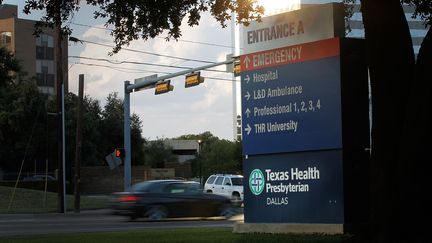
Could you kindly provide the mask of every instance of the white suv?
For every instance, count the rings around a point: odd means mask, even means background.
[[[243,202],[244,195],[243,186],[243,175],[223,174],[214,174],[209,177],[206,182],[204,186],[204,191],[208,193],[212,193],[216,194],[223,195],[230,197],[233,201],[238,202]]]

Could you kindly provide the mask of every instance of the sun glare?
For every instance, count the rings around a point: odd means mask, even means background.
[[[258,4],[264,7],[265,11],[264,16],[274,15],[279,13],[291,11],[295,10],[300,9],[300,4],[301,0],[258,0]]]

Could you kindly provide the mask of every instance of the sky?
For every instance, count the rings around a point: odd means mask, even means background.
[[[184,76],[170,79],[175,90],[166,94],[154,95],[154,89],[145,90],[131,93],[131,113],[138,114],[142,122],[142,136],[149,139],[166,138],[172,138],[186,134],[197,134],[208,131],[222,139],[233,140],[233,96],[232,90],[233,78],[232,73],[201,71],[202,76],[216,79],[207,79],[198,86],[184,89]],[[113,92],[117,92],[120,98],[124,97],[124,81],[129,80],[132,84],[135,79],[155,74],[155,72],[174,73],[185,69],[161,67],[146,65],[122,64],[115,64],[104,61],[98,61],[74,58],[72,56],[107,59],[114,62],[129,61],[187,67],[199,67],[207,64],[201,62],[187,61],[123,50],[113,56],[108,55],[112,48],[93,44],[69,42],[69,91],[77,94],[79,74],[84,74],[85,83],[84,94],[100,101],[103,106],[108,95]],[[191,28],[186,24],[182,24],[182,37],[177,41],[167,41],[162,38],[156,38],[148,41],[140,40],[133,41],[129,46],[124,48],[170,56],[215,62],[221,62],[226,59],[226,55],[232,53],[231,35],[231,23],[227,21],[228,27],[222,28],[207,12],[202,18],[199,25]],[[93,7],[82,4],[80,11],[75,13],[70,25],[73,30],[72,36],[84,40],[107,45],[114,45],[113,39],[110,35],[110,31],[105,28],[103,20],[93,20]],[[19,18],[36,20],[40,18],[41,12],[28,15],[21,12],[26,1],[22,0],[5,0],[4,3],[18,5]],[[110,68],[85,65],[83,64],[93,64],[114,67]],[[213,69],[225,70],[225,65]]]
[[[109,47],[87,43],[77,43],[69,42],[69,91],[77,95],[79,74],[84,74],[85,83],[84,94],[98,100],[103,108],[109,93],[117,92],[120,98],[124,97],[124,81],[128,80],[133,84],[135,79],[155,74],[161,75],[183,71],[184,69],[132,64],[114,64],[113,62],[128,61],[186,67],[198,67],[208,64],[203,62],[187,61],[125,50],[129,49],[169,56],[216,62],[226,61],[226,55],[233,53],[234,39],[237,39],[236,44],[238,46],[238,27],[234,38],[230,20],[225,24],[229,25],[225,29],[208,13],[204,13],[198,26],[190,27],[184,22],[181,29],[182,37],[177,41],[173,40],[168,42],[164,39],[165,35],[149,40],[136,40],[112,57],[107,54],[113,49]],[[232,73],[202,71],[201,75],[206,78],[203,84],[189,88],[184,88],[184,76],[172,78],[171,83],[174,87],[174,91],[164,94],[154,96],[154,89],[144,90],[137,92],[131,93],[131,113],[137,114],[142,122],[142,134],[145,139],[173,138],[186,134],[197,134],[209,131],[214,135],[222,139],[234,140],[234,114],[241,114],[240,93],[239,79],[235,80]],[[80,11],[75,13],[69,23],[73,31],[72,36],[79,39],[105,45],[115,45],[109,29],[105,28],[103,20],[93,18],[93,13],[96,9],[82,2]],[[291,1],[270,0],[259,0],[267,9],[269,14],[289,8],[293,9],[299,4],[301,0],[292,0],[291,6],[280,6],[281,2],[286,5]],[[35,12],[30,15],[25,15],[22,10],[26,0],[5,0],[4,3],[18,5],[18,18],[38,20],[43,12]],[[92,58],[105,59],[112,62],[83,59]],[[225,70],[225,65],[213,69]],[[237,89],[233,93],[233,83]],[[236,94],[235,103],[232,94]],[[83,58],[74,58],[72,56],[78,56]],[[234,52],[239,53],[238,48]]]

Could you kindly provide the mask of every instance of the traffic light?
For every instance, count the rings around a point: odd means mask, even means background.
[[[121,148],[116,148],[114,152],[115,152],[115,157],[122,158],[122,160],[125,156],[125,149]]]
[[[174,88],[174,86],[170,85],[170,80],[163,80],[165,81],[160,81],[157,83],[156,84],[155,91],[155,95],[166,93],[173,90]]]
[[[235,77],[240,76],[241,70],[241,66],[239,61],[235,61],[234,63],[234,67],[233,69],[234,75]]]
[[[193,72],[193,73],[186,75],[185,82],[185,88],[191,87],[199,85],[199,84],[204,82],[204,77],[202,77],[200,76],[200,72]]]

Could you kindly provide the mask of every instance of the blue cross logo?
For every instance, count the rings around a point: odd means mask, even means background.
[[[249,180],[249,185],[251,192],[255,195],[260,195],[262,192],[264,188],[264,176],[260,169],[255,169],[250,173]]]

